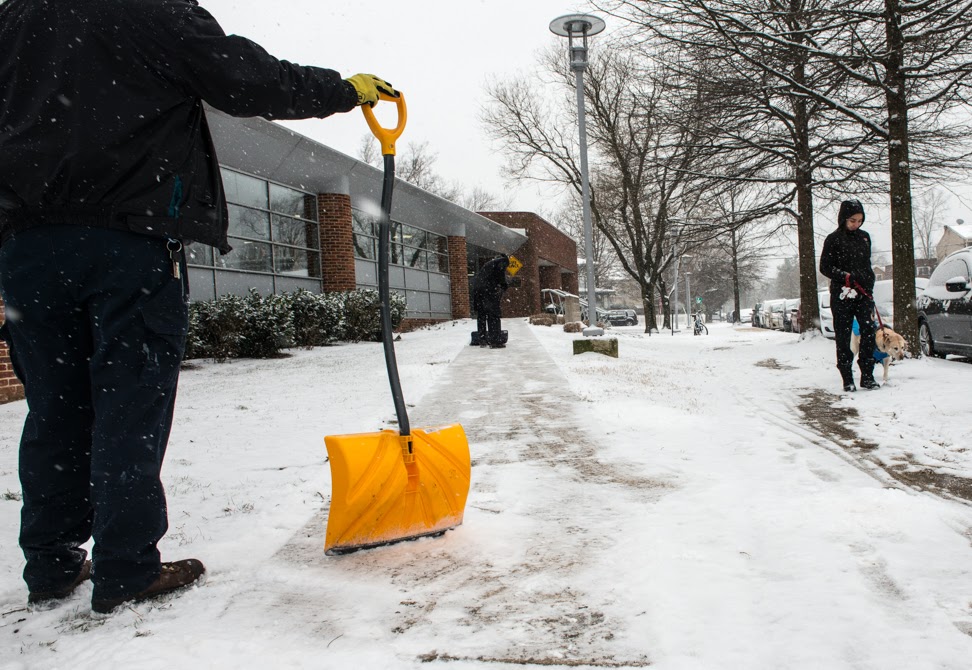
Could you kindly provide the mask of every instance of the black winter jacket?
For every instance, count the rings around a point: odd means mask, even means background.
[[[488,261],[475,276],[474,300],[498,305],[503,293],[509,286],[506,273],[509,263],[509,258],[502,256]]]
[[[287,119],[323,117],[355,107],[356,91],[335,71],[278,61],[255,43],[239,36],[226,36],[214,18],[193,0],[6,0],[0,8],[0,238],[35,225],[66,223],[101,226],[204,243],[228,252],[226,207],[216,158],[203,107],[203,101],[231,115]]]
[[[838,295],[845,284],[845,273],[850,273],[853,281],[857,282],[871,295],[876,280],[871,263],[871,241],[868,233],[859,228],[852,232],[842,225],[825,239],[821,254],[819,267],[821,274],[831,279],[830,288],[831,295]]]

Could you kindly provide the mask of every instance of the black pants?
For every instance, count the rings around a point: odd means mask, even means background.
[[[490,345],[502,343],[501,324],[501,310],[498,298],[494,301],[487,298],[474,298],[474,308],[477,314],[477,330],[480,343],[485,343]]]
[[[15,372],[24,384],[29,409],[21,439],[19,469],[23,498],[20,543],[27,561],[23,576],[30,591],[44,591],[68,585],[76,576],[87,553],[79,547],[93,536],[94,599],[131,595],[146,588],[159,575],[160,559],[156,545],[167,529],[167,511],[160,471],[171,425],[180,363],[187,329],[187,291],[182,279],[174,278],[165,240],[112,230],[63,225],[38,227],[19,233],[0,247],[0,290],[7,306],[4,330]]]
[[[855,299],[839,300],[839,294],[831,293],[831,306],[834,320],[837,366],[845,383],[853,380],[852,367],[854,354],[850,346],[853,323],[855,316],[860,327],[860,346],[858,354],[858,365],[863,379],[873,377],[875,340],[875,329],[873,323],[873,302],[861,296]]]

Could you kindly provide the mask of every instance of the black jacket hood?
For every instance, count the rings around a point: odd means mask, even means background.
[[[846,200],[841,203],[838,215],[838,227],[842,228],[846,228],[846,223],[847,219],[856,214],[860,214],[865,217],[864,208],[860,201],[855,199],[856,200]]]

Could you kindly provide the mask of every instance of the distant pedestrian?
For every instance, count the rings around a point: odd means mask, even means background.
[[[505,255],[493,259],[484,264],[474,278],[473,299],[473,307],[477,314],[477,328],[480,347],[503,348],[501,325],[501,299],[503,294],[511,284],[507,276],[507,270],[510,264],[509,256]]]
[[[830,279],[830,301],[834,322],[837,367],[840,373],[845,391],[856,391],[852,369],[854,355],[850,345],[855,316],[860,328],[860,347],[858,355],[858,366],[860,370],[860,387],[867,389],[881,388],[873,377],[875,338],[873,319],[874,304],[871,298],[875,281],[875,277],[871,263],[871,241],[868,233],[861,229],[865,219],[864,206],[857,200],[848,200],[841,203],[838,215],[838,228],[825,239],[821,255],[819,269],[822,274]]]
[[[150,599],[196,582],[205,569],[198,559],[162,563],[157,544],[168,528],[166,503],[160,473],[170,431],[188,320],[188,287],[183,244],[196,241],[229,253],[227,207],[203,102],[232,115],[288,119],[324,117],[378,101],[379,91],[397,97],[397,92],[376,76],[360,74],[345,80],[336,71],[279,61],[249,39],[225,34],[214,18],[193,0],[5,0],[0,9],[0,195],[0,284],[7,314],[0,334],[8,342],[15,372],[24,385],[29,410],[21,439],[19,469],[23,495],[20,541],[26,560],[24,575],[31,603],[65,598],[89,576],[93,582],[92,609],[106,613],[124,602]],[[93,537],[92,561],[81,546]]]

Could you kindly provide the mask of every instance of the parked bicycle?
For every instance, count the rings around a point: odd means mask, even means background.
[[[693,333],[695,336],[703,334],[708,335],[708,329],[704,323],[703,316],[703,312],[695,312],[693,315],[694,324]]]

